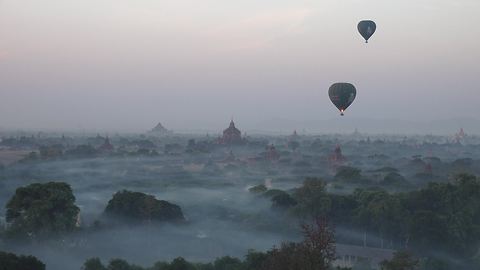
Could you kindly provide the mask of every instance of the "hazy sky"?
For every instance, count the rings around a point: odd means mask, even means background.
[[[358,91],[357,99],[347,112],[347,117],[376,118],[393,118],[407,120],[429,120],[462,117],[479,118],[480,34],[480,0],[321,0],[309,1],[287,0],[0,0],[0,127],[140,131],[150,128],[158,121],[173,129],[194,129],[224,127],[233,115],[240,125],[256,128],[256,123],[274,118],[310,121],[335,118],[341,119],[326,95],[328,88],[333,82],[346,81],[355,84]],[[355,29],[360,19],[371,19],[377,21],[377,32],[367,46]]]

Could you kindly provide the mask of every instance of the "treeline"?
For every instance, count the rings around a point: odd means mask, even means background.
[[[443,257],[446,253],[465,262],[480,260],[480,179],[472,175],[459,174],[449,183],[430,183],[427,187],[417,191],[393,193],[377,188],[355,190],[352,194],[342,195],[327,193],[325,182],[320,179],[314,178],[307,179],[301,187],[288,192],[276,190],[266,190],[256,187],[252,191],[271,197],[273,207],[277,209],[282,207],[292,215],[302,218],[317,217],[325,217],[337,226],[360,229],[367,233],[378,235],[386,245],[398,249],[407,248],[423,256]]]
[[[170,262],[157,262],[151,267],[146,268],[131,264],[124,260],[120,259],[111,259],[107,266],[103,264],[99,258],[92,258],[87,260],[82,267],[83,270],[290,270],[294,269],[305,270],[326,270],[330,268],[335,258],[335,244],[334,233],[325,220],[318,220],[310,225],[306,224],[302,226],[304,237],[303,241],[296,243],[292,242],[284,243],[279,247],[274,247],[270,250],[266,252],[259,252],[249,251],[244,260],[227,256],[217,259],[211,263],[191,263],[180,257]],[[45,265],[33,257],[18,257],[12,254],[0,253],[0,270],[45,270]]]
[[[353,270],[350,268],[340,268],[333,265],[336,258],[334,232],[324,219],[316,219],[312,225],[302,224],[302,230],[304,238],[300,243],[290,242],[284,242],[279,247],[275,247],[265,252],[258,252],[250,250],[244,258],[244,260],[227,256],[219,258],[212,262],[208,263],[193,263],[188,261],[181,257],[176,258],[170,262],[161,261],[156,263],[150,267],[143,267],[133,264],[121,259],[113,259],[106,265],[98,258],[92,258],[87,260],[83,265],[82,270]],[[410,253],[401,251],[395,254],[391,260],[381,262],[381,270],[407,270],[420,269],[421,265],[421,261],[413,257]],[[360,269],[367,270],[371,270],[370,265],[366,264]],[[422,270],[435,270],[428,268],[422,268]]]
[[[334,266],[335,255],[335,241],[334,232],[324,219],[317,219],[311,224],[302,224],[302,232],[305,238],[300,242],[286,242],[265,252],[249,251],[243,260],[228,256],[221,257],[210,263],[196,263],[190,262],[181,257],[176,258],[170,262],[160,261],[149,267],[138,266],[122,259],[112,259],[106,265],[98,258],[90,258],[83,263],[82,270],[343,270],[340,268]],[[0,252],[0,270],[45,270],[45,264],[32,256],[20,256],[10,253]],[[399,252],[389,261],[383,261],[381,265],[382,270],[406,270],[415,269],[420,265],[420,261],[407,252]],[[366,264],[360,269],[371,270],[370,265]],[[429,268],[421,268],[427,270],[434,270]],[[352,269],[342,268],[345,270]]]
[[[373,270],[369,262],[365,260],[360,260],[351,268],[344,268],[332,266],[333,250],[333,242],[329,242],[330,237],[324,239],[323,245],[319,240],[319,236],[329,236],[326,230],[327,235],[323,234],[317,234],[321,231],[316,231],[314,235],[306,236],[303,242],[299,243],[283,243],[280,248],[273,248],[269,251],[265,252],[261,252],[249,251],[243,260],[228,256],[221,257],[210,263],[193,263],[188,261],[181,257],[176,258],[170,262],[160,261],[149,267],[142,267],[128,262],[122,259],[113,259],[106,265],[98,258],[91,258],[85,261],[81,269],[84,270]],[[446,265],[435,261],[415,258],[411,253],[404,251],[400,251],[395,253],[391,260],[382,261],[380,265],[380,270],[445,270],[450,269]],[[45,264],[33,256],[20,256],[10,253],[0,251],[0,270],[46,270]]]
[[[143,267],[133,264],[121,259],[113,259],[105,266],[99,258],[92,258],[87,260],[83,265],[82,270],[374,270],[367,264],[358,264],[352,268],[343,268],[330,265],[317,264],[315,261],[311,262],[304,260],[300,262],[299,261],[296,253],[289,255],[285,253],[289,251],[288,244],[284,244],[280,250],[284,256],[280,257],[272,258],[271,251],[264,253],[251,251],[246,255],[244,260],[227,256],[219,258],[210,263],[193,263],[188,261],[181,257],[176,258],[170,262],[159,261],[150,267]],[[438,268],[438,264],[432,265],[427,262],[423,262],[405,251],[395,253],[394,258],[382,262],[380,266],[380,270],[443,270],[447,268]]]

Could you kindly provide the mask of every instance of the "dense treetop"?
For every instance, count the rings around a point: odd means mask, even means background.
[[[6,220],[9,224],[7,231],[8,235],[13,237],[28,238],[39,238],[72,231],[75,229],[80,209],[75,204],[75,198],[69,185],[65,183],[55,182],[50,182],[44,184],[38,183],[32,184],[25,187],[21,187],[17,189],[14,195],[7,204]]]
[[[154,196],[145,194],[140,192],[135,192],[124,190],[114,194],[112,199],[108,203],[105,209],[105,214],[110,217],[119,218],[133,222],[171,221],[176,222],[185,220],[184,216],[180,207],[176,205],[163,200],[157,200]]]
[[[40,261],[35,257],[31,256],[25,256],[21,255],[19,256],[14,254],[0,251],[0,270],[45,270],[45,264]]]

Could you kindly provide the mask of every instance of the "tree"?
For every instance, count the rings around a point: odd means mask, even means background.
[[[60,182],[51,182],[43,184],[37,183],[25,187],[21,187],[16,190],[15,194],[7,204],[6,222],[10,223],[6,233],[12,237],[29,238],[39,238],[73,231],[76,227],[78,217],[80,209],[75,205],[75,198],[71,188],[68,184]]]
[[[355,263],[351,270],[373,270],[372,266],[371,265],[371,260],[362,258],[358,258],[358,259]]]
[[[157,262],[156,262],[152,268],[149,270],[168,270],[170,265],[169,264],[169,263],[161,261]]]
[[[429,250],[430,248],[435,246],[437,249],[441,249],[446,245],[448,245],[447,234],[447,222],[446,217],[434,212],[426,210],[420,210],[420,209],[414,212],[409,230],[415,249],[424,250]]]
[[[357,189],[353,195],[359,204],[355,211],[354,220],[356,224],[364,228],[366,231],[371,230],[378,232],[382,239],[382,245],[384,237],[401,237],[407,234],[405,226],[407,222],[406,217],[408,213],[397,196],[390,195],[386,191],[379,189],[371,189],[367,190]]]
[[[229,256],[226,256],[216,259],[213,265],[215,270],[243,270],[243,266],[242,262],[238,258],[234,258]]]
[[[434,246],[438,250],[462,257],[467,258],[474,256],[478,251],[478,246],[480,243],[480,205],[480,181],[474,176],[466,174],[461,174],[456,176],[452,183],[430,183],[428,187],[418,191],[412,192],[405,196],[403,200],[408,209],[411,213],[410,232],[412,243],[412,248],[425,254],[429,247]]]
[[[297,205],[297,203],[288,193],[284,192],[274,196],[274,197],[271,198],[272,204],[272,208],[277,209],[287,209],[296,205]]]
[[[195,270],[195,269],[194,265],[188,262],[183,258],[181,257],[177,257],[179,258],[175,258],[171,263],[168,269],[169,270]]]
[[[301,249],[306,261],[308,269],[328,269],[330,264],[335,258],[335,243],[334,232],[328,225],[325,219],[316,218],[314,225],[303,224],[302,227],[304,236],[304,240],[301,244]]]
[[[396,172],[389,172],[384,178],[382,182],[383,185],[389,186],[403,188],[408,187],[411,185],[409,183],[403,176]]]
[[[419,265],[419,260],[413,257],[413,255],[406,251],[399,251],[395,253],[393,258],[389,261],[385,261],[381,262],[381,269],[384,270],[413,270],[418,269]]]
[[[126,221],[136,223],[140,222],[165,221],[185,221],[181,208],[178,206],[162,200],[158,200],[153,196],[138,192],[133,192],[124,190],[115,193],[113,197],[109,202],[105,210],[105,214],[110,217],[122,219]]]
[[[343,166],[339,167],[335,176],[335,179],[341,181],[353,183],[360,181],[362,177],[361,174],[361,170],[353,167],[346,166]]]
[[[279,249],[275,247],[267,253],[267,257],[261,269],[266,270],[325,270],[329,269],[331,264],[335,258],[335,240],[333,231],[328,227],[327,222],[323,219],[316,219],[313,225],[302,224],[302,229],[304,236],[304,240],[299,243],[283,243]]]
[[[312,218],[321,217],[325,217],[329,210],[331,206],[331,201],[325,190],[326,185],[321,179],[317,178],[307,178],[304,182],[302,187],[301,187],[294,191],[293,198],[299,203],[295,208],[295,212],[304,217]]]
[[[260,185],[255,186],[248,189],[249,191],[250,192],[256,194],[260,194],[264,193],[268,190],[266,186],[264,184],[260,184]]]
[[[295,243],[282,243],[279,248],[273,247],[270,251],[266,252],[268,257],[265,262],[261,269],[262,270],[293,270],[300,269],[305,270],[300,267],[300,261],[298,256],[297,256],[299,248],[299,244]]]
[[[109,263],[109,264],[107,269],[110,270],[132,270],[132,269],[129,263],[124,260],[120,259],[112,259]]]
[[[12,253],[2,252],[0,250],[0,270],[45,270],[45,264],[40,261],[35,257],[31,256],[18,256]]]
[[[421,265],[420,269],[425,270],[448,270],[452,269],[449,264],[448,262],[439,259],[433,258],[426,258],[421,261]],[[474,269],[479,269],[477,268],[471,268]]]
[[[476,255],[472,258],[472,262],[471,263],[473,267],[473,269],[480,269],[480,253]]]
[[[264,264],[268,257],[266,253],[260,252],[256,252],[253,250],[249,250],[245,258],[244,265],[245,263],[245,270],[259,270]]]
[[[92,258],[87,260],[84,264],[82,268],[82,270],[107,270],[107,268],[102,264],[101,260],[97,257],[98,258]]]
[[[330,199],[331,201],[331,205],[330,210],[328,216],[329,219],[337,224],[346,224],[351,223],[351,217],[354,216],[354,211],[359,205],[358,201],[351,195],[347,195],[329,194]]]

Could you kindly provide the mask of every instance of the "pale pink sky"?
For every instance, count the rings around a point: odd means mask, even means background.
[[[395,118],[407,120],[429,120],[462,117],[479,118],[480,30],[480,2],[476,0],[328,0],[324,1],[250,0],[239,1],[227,0],[0,0],[0,127],[68,129],[144,130],[160,120],[174,129],[223,127],[231,116],[253,128],[255,123],[273,118],[309,121],[334,118],[339,115],[328,99],[327,92],[329,85],[338,81],[352,82],[358,89],[358,98],[347,112],[347,117],[376,118]],[[356,31],[357,22],[363,19],[374,19],[378,26],[377,32],[367,46]]]

